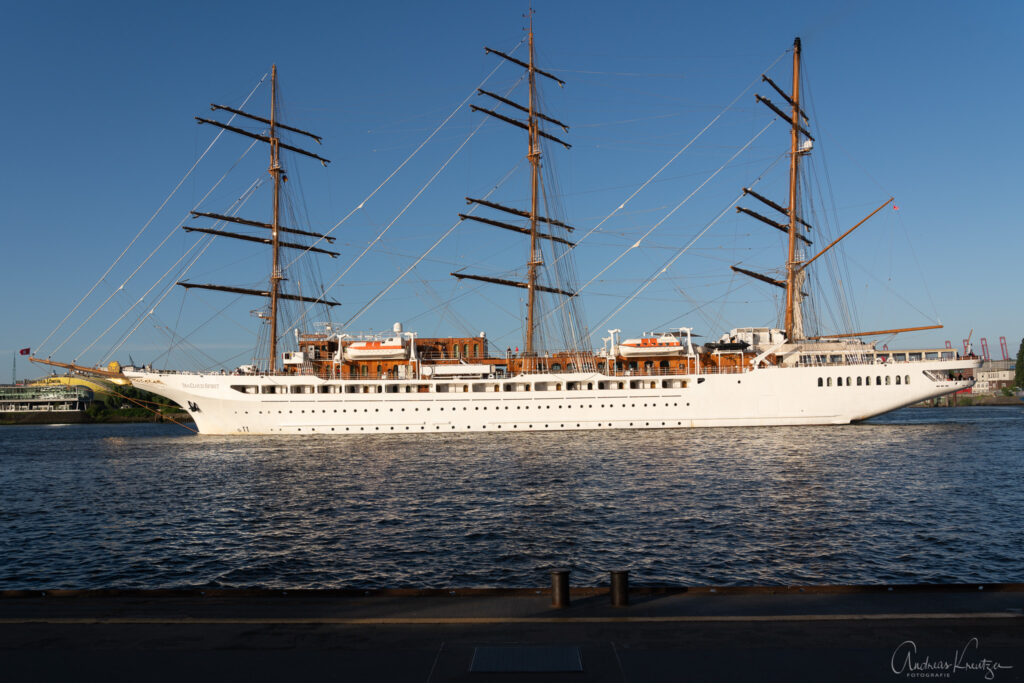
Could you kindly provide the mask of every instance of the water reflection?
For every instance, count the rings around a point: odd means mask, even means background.
[[[1,587],[216,586],[328,587],[415,586],[530,586],[544,583],[546,567],[572,566],[576,584],[599,584],[609,568],[631,568],[635,582],[679,584],[770,584],[1020,580],[1024,485],[1020,473],[1024,409],[1013,409],[905,410],[871,423],[845,427],[722,429],[452,436],[442,439],[390,436],[314,439],[193,437],[164,426],[81,426],[59,430],[21,428],[0,430],[0,581]]]

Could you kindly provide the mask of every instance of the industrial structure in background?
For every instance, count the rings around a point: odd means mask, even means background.
[[[996,395],[1001,393],[1003,389],[1012,389],[1014,385],[1015,367],[1015,360],[1006,359],[1000,360],[984,359],[981,367],[973,371],[976,381],[972,394],[977,395]]]

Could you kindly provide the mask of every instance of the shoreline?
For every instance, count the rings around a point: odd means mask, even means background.
[[[86,413],[77,411],[73,412],[69,411],[64,414],[45,411],[35,412],[13,413],[0,415],[0,426],[28,426],[78,424],[130,424],[135,423],[146,424],[173,423],[171,419],[180,423],[193,423],[191,416],[186,413],[176,413],[169,415],[170,420],[160,416],[107,415],[97,419],[90,416]]]

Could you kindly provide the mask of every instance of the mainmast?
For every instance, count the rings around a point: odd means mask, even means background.
[[[192,211],[192,216],[212,218],[221,221],[271,230],[271,239],[183,225],[185,231],[205,233],[269,245],[272,251],[272,267],[267,291],[220,285],[183,282],[176,283],[186,288],[197,288],[266,297],[270,299],[270,329],[268,370],[272,373],[276,371],[279,312],[279,301],[283,299],[335,306],[339,303],[319,297],[310,297],[282,293],[280,285],[284,278],[280,261],[280,249],[285,248],[321,253],[336,257],[339,253],[293,242],[283,242],[280,238],[281,232],[314,237],[332,244],[335,238],[322,234],[282,226],[280,216],[281,183],[287,180],[287,174],[281,165],[280,150],[284,149],[319,160],[325,167],[330,161],[310,152],[281,142],[278,131],[285,130],[301,134],[321,143],[321,136],[281,123],[278,118],[277,69],[272,65],[270,119],[257,116],[223,105],[211,104],[211,110],[222,110],[269,126],[268,135],[254,133],[212,120],[195,117],[200,124],[208,124],[267,143],[270,147],[270,165],[268,171],[273,178],[272,223],[267,223],[216,213]]]
[[[531,8],[529,35],[528,39],[529,55],[528,77],[529,97],[528,101],[529,145],[528,157],[531,167],[530,251],[530,256],[528,264],[528,283],[527,326],[525,340],[525,351],[528,356],[534,355],[535,324],[534,320],[537,267],[542,264],[537,251],[537,218],[540,153],[538,130],[538,123],[536,115],[536,88],[534,58],[534,42],[532,8]]]
[[[528,212],[481,199],[466,198],[467,202],[529,219],[529,229],[504,222],[468,214],[458,214],[461,219],[475,221],[528,235],[530,242],[526,282],[522,282],[462,273],[451,273],[455,277],[527,289],[527,309],[524,347],[527,357],[537,354],[536,330],[537,326],[536,304],[538,291],[570,296],[575,293],[538,284],[538,270],[543,263],[539,239],[544,239],[570,246],[575,245],[562,237],[538,231],[539,223],[561,228],[571,232],[575,229],[565,223],[539,215],[541,161],[540,138],[546,138],[570,148],[568,143],[540,129],[540,120],[554,124],[569,132],[566,125],[540,112],[536,76],[544,76],[564,87],[564,81],[536,67],[532,11],[531,9],[528,36],[529,57],[527,63],[491,48],[485,48],[486,52],[495,54],[527,70],[529,92],[527,106],[523,106],[497,94],[479,88],[478,94],[486,96],[526,114],[528,118],[525,122],[499,114],[494,110],[471,105],[472,110],[481,112],[528,131],[528,160],[530,164],[531,204]]]
[[[282,172],[279,156],[279,143],[276,128],[277,78],[276,63],[272,68],[270,127],[269,135],[270,139],[270,166],[269,171],[273,178],[272,260],[272,269],[270,279],[270,307],[269,372],[274,373],[276,369],[276,354],[278,311],[278,291],[282,277],[279,266],[279,253],[280,247],[279,228],[280,185]]]

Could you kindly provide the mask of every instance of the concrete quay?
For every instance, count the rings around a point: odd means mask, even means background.
[[[5,682],[63,680],[145,681],[456,681],[498,683],[509,681],[773,681],[1024,680],[1024,584],[989,585],[676,588],[632,587],[626,606],[612,607],[608,588],[571,588],[569,607],[554,609],[550,590],[354,591],[189,590],[175,591],[0,591],[0,678]]]

